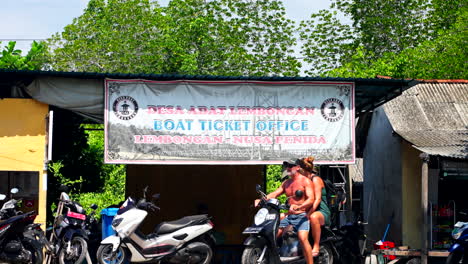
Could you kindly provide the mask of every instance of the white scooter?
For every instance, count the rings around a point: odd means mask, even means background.
[[[97,253],[97,259],[100,264],[108,264],[112,263],[119,264],[126,262],[179,263],[193,263],[206,264],[210,263],[213,257],[213,248],[215,241],[211,233],[213,228],[213,224],[207,215],[197,215],[184,217],[179,220],[161,223],[155,228],[154,233],[145,236],[137,229],[143,221],[147,215],[148,210],[155,210],[160,208],[143,198],[137,204],[130,196],[120,208],[113,220],[112,225],[117,234],[106,238],[102,241]],[[160,195],[154,195],[153,198],[157,199]],[[144,195],[145,197],[147,188],[144,189]]]

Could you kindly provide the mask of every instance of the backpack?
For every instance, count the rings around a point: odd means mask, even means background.
[[[331,208],[337,205],[337,190],[336,190],[334,185],[331,181],[327,179],[323,179],[324,184],[325,186],[326,194],[327,202],[326,200],[327,205]]]

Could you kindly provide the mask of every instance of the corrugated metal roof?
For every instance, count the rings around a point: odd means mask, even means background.
[[[413,144],[415,148],[432,155],[436,155],[459,158],[468,158],[468,81],[447,82],[433,82],[425,81],[407,90],[400,96],[384,105],[384,108],[395,132],[409,142]]]
[[[5,96],[1,94],[3,87],[7,87],[19,80],[30,80],[41,76],[70,78],[87,79],[103,79],[107,78],[118,79],[136,79],[159,80],[207,80],[211,81],[222,80],[268,81],[270,82],[281,81],[293,81],[336,82],[355,82],[355,102],[356,116],[359,116],[360,112],[371,110],[400,95],[404,91],[418,82],[413,80],[374,78],[376,79],[352,78],[316,77],[288,77],[266,76],[222,76],[200,75],[151,74],[115,73],[66,72],[50,71],[36,71],[16,70],[0,69],[0,95]]]

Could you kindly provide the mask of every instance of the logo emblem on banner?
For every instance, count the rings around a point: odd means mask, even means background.
[[[344,105],[342,101],[336,98],[329,98],[322,103],[321,110],[322,115],[324,119],[330,122],[334,122],[338,121],[343,118],[345,109]]]
[[[119,119],[124,120],[129,120],[136,116],[136,115],[138,111],[138,105],[135,99],[129,96],[120,96],[114,101],[113,105],[113,109],[114,113]]]

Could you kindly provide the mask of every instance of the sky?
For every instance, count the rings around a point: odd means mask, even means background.
[[[60,31],[67,25],[72,23],[73,19],[81,15],[89,0],[1,0],[0,11],[0,39],[2,47],[10,40],[17,40],[17,47],[24,51],[29,50],[32,39],[39,40],[43,40]],[[307,18],[313,13],[319,10],[328,8],[330,4],[330,0],[283,0],[288,17],[294,20],[299,21]],[[167,5],[168,0],[159,0],[160,5]]]

